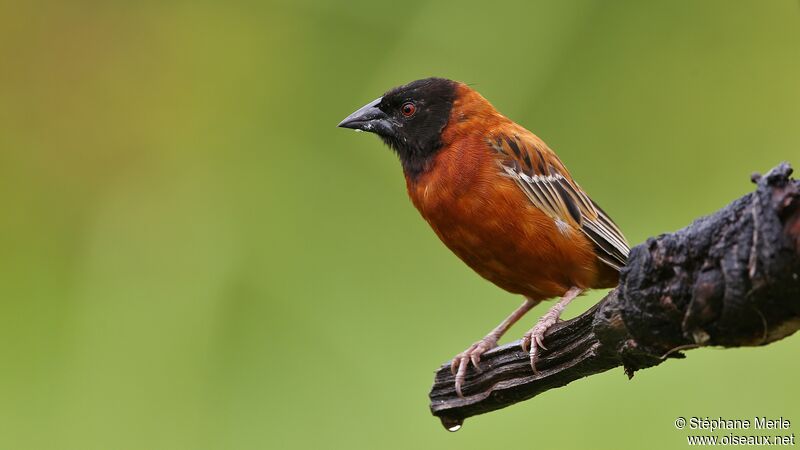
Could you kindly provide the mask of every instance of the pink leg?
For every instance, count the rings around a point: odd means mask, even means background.
[[[487,351],[497,346],[498,341],[508,329],[528,312],[532,308],[537,305],[540,301],[526,298],[525,302],[487,335],[483,339],[473,344],[466,350],[458,354],[451,362],[451,371],[455,376],[455,388],[458,396],[463,397],[461,389],[465,380],[466,372],[470,362],[471,361],[475,368],[480,371],[479,365],[480,361],[480,356]]]
[[[547,330],[558,321],[560,316],[563,311],[571,301],[582,293],[583,289],[572,287],[561,298],[545,315],[541,317],[535,326],[525,334],[522,340],[521,344],[523,351],[529,351],[531,366],[534,373],[538,373],[535,364],[538,357],[539,348],[547,350],[543,343],[543,339]]]

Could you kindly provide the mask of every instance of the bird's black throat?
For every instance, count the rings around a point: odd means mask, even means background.
[[[391,137],[381,136],[381,138],[398,156],[405,175],[411,179],[415,179],[420,175],[428,170],[434,158],[442,146],[441,141],[437,140],[424,147],[414,147],[404,146],[402,142],[397,142],[397,140]]]

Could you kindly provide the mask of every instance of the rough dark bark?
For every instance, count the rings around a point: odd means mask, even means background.
[[[784,162],[764,176],[753,175],[757,189],[712,215],[699,219],[682,230],[652,238],[632,249],[628,264],[622,271],[619,285],[596,305],[578,317],[556,324],[545,337],[546,350],[537,364],[538,374],[532,372],[527,354],[521,350],[518,341],[495,349],[482,356],[480,373],[470,368],[463,390],[464,398],[457,397],[448,362],[437,371],[430,395],[432,413],[449,429],[458,429],[465,418],[505,407],[580,378],[622,366],[630,378],[635,371],[657,365],[667,359],[684,357],[682,350],[705,346],[737,347],[765,345],[788,336],[800,328],[800,181],[790,179],[792,169]]]

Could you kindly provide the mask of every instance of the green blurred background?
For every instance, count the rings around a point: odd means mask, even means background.
[[[620,369],[586,379],[504,410],[468,420],[458,434],[447,433],[428,411],[427,393],[436,367],[483,335],[521,301],[475,276],[438,241],[407,200],[399,163],[376,137],[335,128],[343,117],[392,86],[435,74],[471,83],[505,114],[537,133],[557,151],[577,179],[618,222],[632,243],[681,227],[752,189],[748,175],[787,160],[800,165],[800,8],[797,1],[594,1],[544,2],[265,2],[8,2],[0,5],[0,256],[0,449],[583,448],[683,448],[686,436],[671,425],[677,416],[783,416],[798,423],[796,336],[761,349],[697,350],[628,381]],[[595,291],[568,309],[574,316],[604,295]],[[516,339],[537,319],[541,306],[505,339]]]

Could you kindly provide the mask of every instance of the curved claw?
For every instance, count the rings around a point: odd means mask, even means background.
[[[538,374],[539,373],[536,367],[536,362],[538,358],[538,351],[536,347],[534,346],[530,351],[529,356],[530,354],[530,361],[532,369],[534,374]]]
[[[536,342],[539,347],[545,350],[548,348],[543,345],[543,335],[537,335],[536,338]]]
[[[470,359],[474,367],[478,372],[482,372],[482,370],[479,365],[480,361],[480,353],[477,353],[477,352],[470,355]]]
[[[459,365],[458,370],[455,376],[455,389],[458,397],[463,398],[464,396],[461,389],[465,380],[466,371],[469,363],[469,358],[465,356],[460,358],[459,359]]]
[[[548,320],[540,320],[536,325],[536,326],[525,334],[522,341],[523,349],[529,353],[531,366],[531,367],[535,375],[539,373],[536,367],[536,362],[539,357],[540,350],[547,350],[547,347],[543,344],[544,335],[549,327],[553,324]]]

